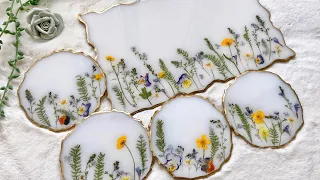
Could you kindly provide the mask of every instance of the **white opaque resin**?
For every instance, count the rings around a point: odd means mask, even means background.
[[[77,179],[93,180],[98,178],[105,179],[111,179],[109,175],[112,175],[114,179],[122,179],[139,180],[144,178],[150,170],[152,165],[152,159],[147,132],[142,125],[142,123],[123,113],[119,112],[104,112],[100,113],[94,114],[75,127],[74,131],[63,140],[60,159],[63,175],[66,180]],[[145,149],[144,153],[144,163],[142,163],[140,152],[137,147],[141,144],[140,141],[145,144],[141,147]],[[81,163],[76,163],[80,169],[76,174],[73,168],[74,162],[79,156],[81,160]],[[119,138],[126,137],[124,144],[119,144]],[[102,169],[103,175],[98,176],[96,172]],[[74,155],[74,151],[81,153],[78,157]],[[89,162],[90,157],[95,156],[91,162]],[[117,169],[115,165],[118,161]],[[134,158],[135,165],[133,162]]]
[[[288,143],[293,139],[303,124],[303,119],[302,108],[298,98],[291,86],[285,82],[277,75],[270,72],[262,72],[249,72],[239,77],[226,89],[224,100],[224,105],[228,120],[236,133],[242,136],[249,143],[259,147],[278,147]]]
[[[88,13],[81,16],[88,28],[88,37],[97,50],[99,63],[108,76],[108,92],[114,108],[118,110],[123,110],[130,113],[135,113],[142,109],[152,107],[157,104],[164,102],[179,92],[191,93],[195,91],[202,91],[215,80],[224,80],[235,76],[249,69],[262,69],[279,59],[291,59],[296,54],[286,46],[282,35],[278,29],[274,28],[269,18],[269,12],[261,6],[257,0],[146,0],[132,4],[115,6],[105,12],[95,13]],[[120,63],[122,58],[124,63]]]
[[[46,128],[55,131],[62,131],[70,128],[94,111],[99,106],[101,97],[104,93],[106,89],[106,79],[102,71],[94,61],[93,59],[80,53],[62,52],[57,52],[36,62],[25,74],[25,78],[18,91],[20,102],[29,119],[38,126]]]
[[[151,129],[152,149],[154,154],[158,159],[161,164],[165,166],[170,173],[175,177],[186,178],[198,178],[207,176],[219,170],[226,161],[228,161],[232,148],[231,132],[228,124],[222,113],[218,110],[208,101],[198,96],[183,96],[171,100],[162,107],[160,111],[156,113],[152,119],[150,131]],[[202,142],[204,146],[199,146]]]

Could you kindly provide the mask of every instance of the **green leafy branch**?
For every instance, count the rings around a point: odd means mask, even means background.
[[[71,150],[69,154],[71,158],[72,158],[70,163],[72,176],[73,180],[79,180],[79,178],[81,171],[81,146],[79,145],[77,145],[72,148],[71,149]]]
[[[85,78],[81,76],[77,76],[77,80],[76,84],[78,87],[78,89],[77,89],[81,99],[87,103],[88,103],[88,102],[90,99],[88,91],[87,84]]]
[[[156,134],[157,138],[156,143],[157,148],[158,146],[159,151],[163,153],[164,156],[165,150],[165,138],[163,126],[164,122],[161,120],[157,120],[156,131],[157,129]]]
[[[151,105],[152,105],[151,100],[150,102],[149,97],[153,96],[152,95],[151,91],[147,91],[146,87],[145,87],[141,89],[141,93],[139,95],[142,99],[147,100],[148,100]]]
[[[209,136],[211,144],[211,150],[210,148],[211,155],[211,159],[214,159],[214,157],[219,148],[219,138],[215,133],[213,129],[214,128],[210,128]]]
[[[147,149],[146,147],[147,143],[144,138],[143,135],[140,135],[138,141],[137,139],[137,143],[136,147],[138,150],[140,157],[140,159],[142,167],[142,174],[146,169],[146,162],[148,161],[146,151],[147,153]]]
[[[235,108],[238,115],[239,116],[242,123],[243,127],[247,134],[250,141],[251,143],[252,141],[252,137],[251,132],[250,125],[247,120],[241,109],[238,104],[235,104]]]
[[[180,92],[180,89],[173,75],[169,70],[163,60],[159,59],[160,67],[163,72],[165,72],[165,76],[164,78],[170,83],[168,83],[170,86],[173,92],[175,92],[172,87],[171,84],[173,85],[177,92]]]
[[[115,92],[115,93],[120,104],[125,108],[126,106],[123,94],[121,90],[120,91],[119,87],[116,86],[111,89]]]
[[[40,101],[39,99],[39,103],[36,105],[37,107],[35,110],[36,113],[41,122],[50,127],[51,126],[50,121],[45,109],[44,104],[46,102],[47,96],[44,96]]]
[[[97,161],[96,167],[94,175],[94,180],[103,180],[104,170],[105,162],[104,164],[105,154],[100,153],[98,156]]]
[[[0,87],[0,90],[3,91],[3,92],[0,98],[0,117],[5,117],[5,114],[3,109],[7,102],[9,98],[8,98],[7,94],[9,90],[13,90],[13,86],[11,85],[12,81],[20,76],[20,70],[17,66],[17,62],[23,60],[24,58],[23,54],[19,49],[21,33],[25,30],[24,28],[20,27],[20,23],[18,17],[19,12],[23,11],[27,11],[28,9],[27,7],[31,5],[37,5],[40,0],[29,0],[24,3],[21,2],[21,0],[10,0],[11,2],[11,6],[5,10],[8,17],[7,21],[3,22],[4,28],[0,28],[0,38],[1,38],[4,34],[14,35],[15,37],[15,41],[13,44],[15,48],[15,55],[14,59],[10,59],[8,62],[9,66],[11,67],[11,71],[8,77],[8,80],[5,86]],[[9,24],[12,24],[10,23],[14,23],[14,30],[12,31],[8,30]],[[14,14],[13,10],[15,3],[15,2],[20,5]],[[3,43],[4,42],[0,39],[0,50]]]

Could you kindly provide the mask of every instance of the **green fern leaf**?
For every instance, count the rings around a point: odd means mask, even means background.
[[[220,74],[223,75],[223,76],[226,80],[227,77],[225,71],[225,66],[221,63],[219,59],[216,58],[216,56],[209,54],[205,54],[204,57],[205,58],[209,60],[216,66],[217,66],[217,68]]]
[[[188,60],[189,58],[188,52],[183,50],[179,48],[178,47],[177,52],[178,54],[183,56],[184,58]]]
[[[120,89],[116,86],[111,89],[115,92],[115,93],[120,104],[125,108],[126,106],[123,95]]]
[[[87,85],[85,78],[80,76],[77,76],[77,81],[76,86],[77,84],[78,89],[77,89],[81,99],[87,103],[88,103],[88,102],[90,99],[88,92]]]
[[[72,119],[70,120],[76,120],[76,118],[73,114],[73,113],[68,111],[64,109],[57,109],[56,111],[66,116],[68,116]]]
[[[164,133],[163,124],[164,124],[162,120],[157,120],[156,131],[157,129],[156,134],[157,138],[156,143],[157,148],[158,146],[159,151],[163,153],[164,155],[165,149],[165,137]]]
[[[136,147],[138,150],[140,157],[140,159],[142,167],[142,174],[146,169],[146,162],[148,161],[146,151],[147,153],[147,149],[146,147],[147,143],[144,138],[143,135],[140,135],[138,141],[137,139],[137,143]]]
[[[51,124],[50,126],[50,121],[45,109],[44,104],[46,101],[47,96],[45,96],[40,100],[39,101],[38,105],[37,103],[37,108],[35,110],[37,115],[41,122],[47,126],[49,126],[50,128]]]
[[[247,120],[240,107],[238,106],[240,105],[235,104],[235,108],[238,115],[239,116],[242,123],[242,125],[247,134],[250,141],[251,143],[252,141],[251,130],[250,125]]]
[[[272,144],[274,145],[278,143],[279,143],[279,135],[274,125],[273,125],[271,129],[270,127],[270,136]]]
[[[103,180],[104,170],[105,162],[104,164],[105,154],[100,153],[98,156],[97,161],[95,172],[94,176],[94,180]]]
[[[212,128],[210,128],[209,139],[210,137],[211,147],[210,151],[211,155],[211,159],[214,159],[214,157],[219,148],[219,137],[217,136]]]
[[[77,145],[72,148],[71,149],[71,150],[69,154],[71,158],[72,158],[70,163],[72,176],[73,180],[78,180],[81,178],[79,177],[81,172],[82,172],[81,169],[81,146],[79,145]]]
[[[180,91],[180,89],[173,75],[168,69],[163,60],[159,59],[160,66],[161,70],[165,72],[165,79],[169,81],[175,88],[179,93]]]

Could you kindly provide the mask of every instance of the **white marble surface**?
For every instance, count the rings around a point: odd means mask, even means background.
[[[278,63],[268,69],[282,76],[284,80],[290,83],[297,92],[304,108],[305,125],[298,135],[295,141],[285,148],[277,150],[253,148],[241,139],[233,135],[234,149],[230,161],[223,167],[222,171],[207,179],[279,179],[283,180],[320,179],[320,154],[319,150],[320,134],[318,129],[320,125],[319,119],[320,95],[319,91],[320,65],[318,58],[320,54],[320,31],[319,26],[320,18],[319,14],[320,4],[318,0],[260,0],[261,4],[265,6],[272,14],[271,18],[275,26],[280,28],[284,35],[288,46],[294,49],[297,54],[296,58],[287,63]],[[8,117],[1,120],[0,145],[0,179],[7,180],[33,179],[44,180],[54,180],[61,179],[59,163],[60,141],[67,133],[57,134],[37,128],[28,121],[19,106],[16,92],[12,90],[9,94],[10,98],[9,107],[4,108]],[[68,48],[94,55],[93,49],[87,43],[83,26],[77,19],[77,14],[90,10],[101,10],[116,2],[111,0],[43,0],[39,7],[48,7],[54,12],[62,14],[66,26],[64,31],[58,38],[46,43],[37,43],[24,33],[22,39],[22,50],[25,54],[25,60],[19,65],[24,73],[33,61],[57,49]],[[0,52],[0,84],[5,84],[6,76],[10,71],[7,60],[13,56],[13,37],[3,38],[5,45]],[[204,95],[214,101],[218,108],[222,108],[221,103],[223,91],[227,84],[216,83]],[[169,175],[163,168],[156,164],[148,179],[157,180],[166,180],[171,179]],[[6,0],[0,0],[0,24],[6,19],[4,12],[10,2]],[[137,114],[136,117],[140,118],[148,125],[152,110],[144,113]],[[23,77],[19,77],[14,83],[15,91]],[[105,98],[101,109],[108,109],[109,106]]]

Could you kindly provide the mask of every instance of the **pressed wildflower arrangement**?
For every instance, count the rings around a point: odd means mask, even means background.
[[[120,7],[114,7],[103,13],[90,13],[82,16],[83,22],[87,23],[89,31],[98,27],[101,31],[90,35],[99,51],[98,61],[108,76],[108,87],[109,97],[113,104],[114,108],[134,114],[143,110],[157,106],[179,93],[189,93],[202,92],[215,81],[225,81],[238,75],[248,70],[256,70],[264,68],[280,59],[285,60],[294,56],[294,52],[286,46],[281,33],[273,27],[265,10],[257,5],[257,11],[245,12],[244,19],[239,22],[227,16],[222,24],[219,17],[224,17],[224,14],[218,14],[213,10],[206,7],[228,8],[230,12],[239,9],[247,3],[240,3],[229,0],[225,3],[206,0],[197,8],[202,8],[200,13],[196,10],[190,15],[187,3],[178,3],[181,14],[189,12],[183,16],[177,16],[176,8],[169,7],[166,12],[157,9],[155,1],[139,2],[129,8],[125,5],[120,6],[122,16],[118,16],[116,9]],[[144,32],[143,36],[137,31],[115,31],[109,34],[100,34],[99,32],[111,31],[109,27],[122,29],[123,28],[116,20],[124,22],[123,26],[128,27],[127,22],[136,22],[129,25],[133,29],[139,29]],[[145,19],[151,11],[138,11],[142,8],[151,9],[162,19],[153,18]],[[103,19],[103,23],[98,26],[94,23],[96,19]],[[137,16],[129,16],[126,11],[136,12]],[[166,29],[176,23],[172,32]],[[205,23],[201,21],[194,21],[197,19],[209,19]],[[168,2],[161,2],[162,6]],[[174,14],[167,18],[168,14]],[[191,22],[185,20],[191,18]],[[220,24],[214,22],[219,20]],[[114,39],[116,43],[111,43]]]
[[[22,107],[23,107],[30,120],[39,126],[55,131],[60,131],[68,129],[78,122],[83,120],[99,106],[100,99],[105,91],[105,78],[103,73],[97,65],[88,57],[68,52],[60,52],[50,56],[36,63],[26,74],[26,76],[18,91]],[[68,75],[60,75],[56,74],[56,71],[68,71]],[[80,61],[88,66],[83,66],[77,63]],[[70,71],[70,67],[77,67],[74,71]],[[38,85],[33,85],[35,81]],[[73,58],[73,60],[69,60],[68,58]],[[60,58],[59,60],[55,58]],[[46,74],[41,73],[46,72]]]
[[[284,82],[281,78],[276,75],[269,72],[250,72],[248,73],[237,78],[237,79],[226,91],[224,100],[224,104],[228,119],[231,125],[237,134],[239,134],[251,144],[261,147],[280,147],[290,142],[295,136],[303,124],[302,109],[299,101],[296,95],[289,85]],[[252,87],[245,91],[239,90],[248,86],[248,85]]]
[[[68,137],[64,140],[62,152],[60,159],[64,174],[64,178],[78,180],[76,179],[87,180],[91,179],[98,180],[106,179],[117,180],[140,180],[146,177],[151,167],[152,160],[147,133],[140,123],[136,121],[132,118],[124,114],[117,112],[95,114],[82,124]],[[84,133],[89,131],[91,132],[90,137],[97,135],[107,141],[104,142],[98,141],[92,141],[86,137]],[[78,144],[80,136],[84,138],[82,142]],[[97,148],[91,148],[87,143],[94,145]],[[113,134],[122,134],[117,137]],[[114,142],[113,144],[109,144],[109,142]],[[81,127],[85,127],[85,129],[81,129]],[[119,128],[123,127],[121,131]]]
[[[232,146],[230,130],[229,126],[222,114],[217,110],[207,101],[197,96],[187,97],[182,96],[172,100],[163,106],[161,110],[154,115],[150,126],[151,128],[151,135],[152,149],[159,162],[173,175],[180,178],[198,178],[207,176],[219,170],[224,163],[228,160]],[[191,111],[196,107],[200,109],[195,112]],[[174,111],[175,116],[171,116]]]

